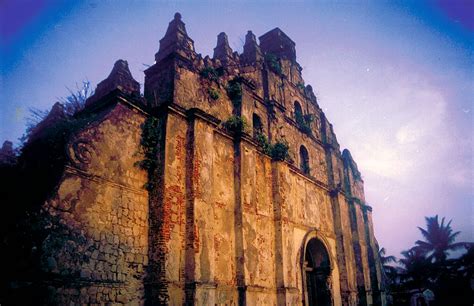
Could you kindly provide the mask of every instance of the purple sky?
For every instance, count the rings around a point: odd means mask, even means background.
[[[126,59],[135,78],[143,85],[143,64],[152,64],[161,39],[176,10],[181,12],[189,34],[194,41],[197,52],[212,55],[218,32],[225,31],[232,47],[241,53],[246,30],[251,30],[258,36],[278,26],[296,42],[298,62],[302,65],[305,82],[312,85],[327,116],[333,124],[342,148],[350,149],[364,176],[367,202],[373,206],[376,235],[381,246],[385,246],[389,253],[399,256],[399,252],[412,246],[414,241],[421,238],[416,226],[424,226],[424,216],[440,215],[453,220],[452,227],[463,232],[458,240],[473,241],[474,167],[473,163],[474,31],[473,1],[402,2],[392,3],[381,1],[362,2],[264,1],[203,2],[175,1],[15,1],[0,1],[1,62],[0,95],[0,141],[19,138],[24,131],[25,118],[30,107],[49,109],[58,97],[67,95],[66,89],[87,78],[95,85],[109,74],[115,59]]]

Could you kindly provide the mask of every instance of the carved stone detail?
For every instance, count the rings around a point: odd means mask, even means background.
[[[94,150],[89,140],[85,139],[77,139],[69,145],[68,150],[68,155],[70,160],[73,165],[82,170],[85,170],[90,163],[92,159],[92,153]]]

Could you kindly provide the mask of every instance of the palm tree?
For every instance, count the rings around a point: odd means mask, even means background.
[[[378,252],[378,256],[379,256],[382,267],[382,272],[386,280],[388,285],[394,282],[397,275],[397,271],[395,267],[389,264],[392,263],[396,263],[396,257],[391,255],[390,256],[386,256],[386,251],[384,247],[382,247]]]
[[[446,225],[444,216],[439,224],[438,215],[431,217],[425,217],[427,227],[425,229],[418,227],[426,241],[422,241],[420,240],[416,241],[417,248],[419,248],[430,261],[439,263],[445,261],[449,252],[464,247],[466,243],[454,243],[455,239],[459,235],[459,231],[454,233],[450,225],[452,220],[450,220]]]
[[[383,247],[378,251],[378,255],[380,259],[383,269],[386,273],[393,271],[394,267],[388,264],[390,263],[394,263],[397,261],[396,257],[391,255],[389,256],[384,256],[386,255],[386,251],[384,247]]]
[[[426,285],[429,281],[429,277],[432,264],[426,259],[425,255],[425,251],[420,248],[416,246],[408,250],[401,252],[401,253],[404,258],[399,259],[399,262],[402,266],[400,270],[402,279],[406,285],[412,283],[416,288],[420,288]]]

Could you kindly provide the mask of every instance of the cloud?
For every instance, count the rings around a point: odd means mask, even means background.
[[[449,127],[446,120],[447,103],[440,89],[425,81],[424,77],[414,72],[410,73],[405,71],[406,78],[399,80],[394,79],[390,86],[386,87],[382,97],[373,96],[369,104],[376,104],[379,112],[387,115],[381,116],[373,116],[368,109],[368,115],[360,121],[366,122],[361,128],[365,137],[356,139],[359,143],[351,142],[362,170],[373,175],[395,179],[399,181],[409,181],[429,173],[428,169],[436,168],[438,163],[444,158],[450,147],[452,141],[449,135]],[[382,77],[382,79],[398,77],[394,75]],[[384,101],[390,99],[389,103]]]
[[[396,139],[400,145],[417,144],[427,144],[430,139],[439,135],[445,127],[443,125],[443,120],[445,116],[446,103],[440,93],[435,90],[420,93],[414,93],[413,102],[417,104],[413,109],[414,117],[411,121],[405,123],[396,131]]]
[[[462,164],[457,166],[455,169],[451,169],[447,174],[447,178],[448,182],[457,187],[469,190],[473,195],[474,193],[473,178],[473,174],[474,170],[467,164]]]
[[[397,140],[399,144],[413,143],[414,142],[419,138],[421,133],[420,129],[412,128],[414,127],[405,126],[401,127],[398,131],[396,135]]]
[[[403,157],[396,143],[387,139],[380,135],[375,134],[365,139],[365,142],[358,147],[355,151],[359,152],[357,161],[363,171],[363,173],[375,175],[380,177],[395,178],[401,178],[406,176],[412,167],[413,164],[411,160]]]

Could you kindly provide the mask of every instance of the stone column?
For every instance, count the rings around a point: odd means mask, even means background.
[[[336,258],[340,273],[340,288],[342,301],[344,305],[348,305],[348,293],[349,289],[348,284],[348,278],[345,260],[344,240],[347,238],[343,236],[339,197],[339,193],[342,191],[340,187],[337,187],[335,183],[333,159],[334,149],[328,142],[328,136],[326,132],[327,122],[325,115],[321,112],[321,132],[322,140],[324,145],[326,162],[327,164],[328,186],[330,190],[331,205],[334,218],[334,232],[336,236]]]

